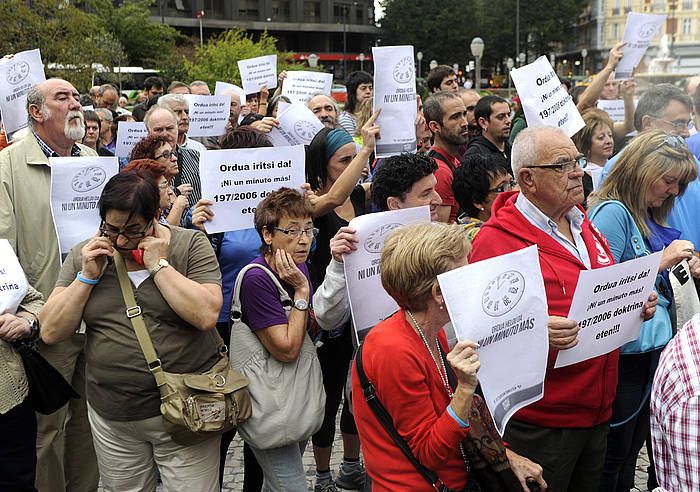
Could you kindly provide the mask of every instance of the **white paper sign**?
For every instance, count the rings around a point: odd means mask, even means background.
[[[108,180],[119,172],[118,157],[91,157],[53,157],[49,158],[51,170],[51,205],[54,225],[58,236],[61,256],[63,261],[73,246],[82,241],[96,234],[101,222],[97,205],[103,189]]]
[[[606,354],[639,337],[642,320],[641,315],[643,307],[653,289],[663,251],[657,253],[603,268],[581,271],[568,317],[579,322],[578,344],[573,348],[560,351],[555,364],[555,368],[571,365],[591,358]]]
[[[470,340],[479,343],[478,353],[481,363],[479,378],[485,398],[498,432],[503,435],[507,422],[516,411],[542,398],[543,393],[549,346],[547,325],[548,317],[545,290],[536,246],[531,246],[515,252],[475,263],[439,275],[438,279],[458,340]]]
[[[229,95],[194,95],[190,94],[186,95],[189,105],[189,116],[190,120],[188,134],[189,137],[217,136],[223,135],[229,119],[231,99]]]
[[[417,147],[415,127],[415,121],[417,113],[415,75],[413,46],[372,47],[374,63],[374,110],[381,108],[381,114],[377,120],[381,133],[381,138],[376,141],[376,157],[381,158],[399,154],[403,152],[415,152]]]
[[[667,15],[647,14],[629,12],[623,36],[623,40],[626,44],[623,48],[623,57],[618,64],[615,71],[615,79],[622,79],[631,78],[634,70],[639,63],[646,52],[649,45],[653,39],[658,33]]]
[[[398,310],[398,306],[394,300],[384,289],[381,283],[380,269],[379,265],[382,247],[387,236],[395,229],[404,225],[430,222],[430,211],[428,206],[419,207],[361,215],[351,220],[349,226],[357,230],[358,247],[356,251],[344,257],[344,271],[356,340],[359,344],[374,326]]]
[[[234,84],[227,83],[225,82],[217,81],[215,87],[214,95],[230,95],[231,92],[234,92],[239,95],[241,107],[246,104],[246,95],[244,90],[240,87]]]
[[[611,119],[615,122],[624,121],[625,117],[625,113],[624,100],[620,99],[610,100],[604,100],[600,99],[602,100],[598,100],[597,107],[602,110],[606,112]]]
[[[333,78],[333,74],[329,73],[302,71],[288,71],[282,87],[282,95],[286,96],[293,102],[300,102],[305,104],[315,95],[321,93],[330,96],[331,92]]]
[[[7,239],[0,239],[0,314],[15,314],[19,305],[26,295],[28,288],[28,283],[17,257],[12,247]]]
[[[18,53],[9,59],[0,59],[0,112],[2,116],[2,121],[8,136],[17,131],[28,126],[28,117],[26,107],[27,94],[33,87],[46,80],[39,49],[35,49]]]
[[[149,134],[144,122],[131,122],[119,121],[117,129],[117,136],[115,154],[118,157],[128,158],[134,146]]]
[[[206,223],[207,233],[213,233],[252,228],[255,210],[259,202],[269,193],[282,187],[299,188],[305,181],[305,150],[303,146],[295,146],[282,149],[272,147],[217,150],[206,151],[200,155],[199,171],[201,180],[202,197],[213,201],[212,210],[215,215],[211,222]]]
[[[239,69],[243,88],[246,94],[251,94],[259,92],[262,86],[266,85],[269,90],[277,87],[277,55],[268,55],[249,59],[237,61]]]
[[[297,145],[308,145],[320,130],[324,128],[323,124],[319,120],[307,106],[301,103],[296,103],[286,106],[282,112],[278,112],[277,118],[280,124],[279,128],[273,128],[268,135],[274,146],[279,147]]]
[[[511,71],[511,76],[521,100],[522,105],[528,126],[552,126],[563,130],[568,136],[572,136],[585,126],[584,122],[571,97],[563,87],[547,57],[541,56],[532,63]]]

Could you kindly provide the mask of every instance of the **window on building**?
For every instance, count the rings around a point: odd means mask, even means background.
[[[364,17],[364,8],[360,6],[359,5],[356,9],[356,23],[359,24],[363,24],[365,20]]]
[[[682,9],[685,10],[692,10],[693,6],[692,7],[693,1],[694,0],[683,0],[682,5]]]
[[[271,4],[272,10],[273,20],[280,21],[285,21],[289,20],[290,16],[290,0],[272,0]]]
[[[304,3],[304,20],[308,22],[320,22],[320,17],[321,5],[320,1],[313,1],[306,0]]]
[[[624,8],[624,12],[627,13],[631,12],[632,10],[632,0],[627,0]]]
[[[203,9],[205,13],[205,20],[207,17],[212,18],[224,18],[224,3],[216,0],[204,0],[203,5]],[[188,1],[186,0],[175,0],[175,2],[182,1]]]
[[[621,0],[614,0],[612,4],[612,15],[618,15],[620,14]]]
[[[684,20],[683,18],[682,29],[682,34],[685,35],[690,35],[692,30],[692,22],[690,18],[685,18]]]
[[[662,0],[654,0],[653,5],[653,10],[657,12],[663,12],[664,10],[664,1]]]
[[[348,4],[341,3],[334,5],[333,10],[334,21],[340,23],[346,22],[346,18],[349,17],[350,8]]]
[[[167,3],[167,8],[175,10],[179,12],[186,12],[190,11],[190,4],[189,0],[169,0]]]
[[[619,26],[617,23],[613,23],[611,26],[611,37],[615,40],[617,40],[619,37]]]
[[[239,0],[238,13],[240,19],[251,20],[259,20],[258,0]],[[216,3],[222,3],[215,0],[207,0]]]

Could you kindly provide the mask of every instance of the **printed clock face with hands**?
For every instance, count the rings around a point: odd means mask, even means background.
[[[370,253],[380,253],[387,235],[395,229],[402,225],[398,223],[394,223],[390,224],[385,224],[371,233],[369,235],[364,244],[365,250]]]
[[[104,170],[98,167],[88,167],[81,170],[76,174],[74,176],[71,182],[72,189],[77,192],[85,192],[90,191],[100,186],[106,179],[106,174]]]
[[[482,308],[487,315],[495,317],[503,315],[513,309],[518,303],[523,295],[525,284],[524,277],[518,271],[506,271],[495,277],[487,286],[482,295]]]
[[[393,77],[396,82],[401,84],[411,82],[414,72],[414,68],[413,61],[412,57],[404,57],[396,64],[393,70]]]

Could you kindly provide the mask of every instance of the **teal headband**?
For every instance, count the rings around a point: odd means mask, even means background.
[[[354,142],[352,138],[349,133],[342,129],[334,128],[327,135],[327,140],[326,159],[327,161],[343,146],[349,143],[353,143]]]

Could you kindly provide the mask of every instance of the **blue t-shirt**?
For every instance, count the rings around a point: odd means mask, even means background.
[[[696,159],[700,159],[700,133],[696,133],[685,140],[691,152],[695,155]]]
[[[219,318],[219,322],[227,322],[229,319],[233,290],[236,278],[241,269],[260,254],[261,241],[258,232],[253,228],[227,232],[223,236],[219,257],[219,261],[222,277],[223,306]]]
[[[667,220],[670,225],[681,232],[680,238],[691,241],[697,248],[700,243],[700,207],[700,173],[697,179],[689,183],[683,195],[676,197],[674,205]],[[607,176],[624,150],[623,150],[611,158],[605,165],[601,175],[601,183],[605,180]],[[700,164],[696,156],[696,166]]]

